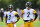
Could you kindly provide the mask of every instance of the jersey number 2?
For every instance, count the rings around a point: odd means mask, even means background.
[[[26,13],[29,15],[26,17],[29,17],[30,13],[31,12]]]

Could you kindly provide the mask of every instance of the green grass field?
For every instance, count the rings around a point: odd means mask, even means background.
[[[24,23],[22,19],[20,17],[20,19],[16,24],[17,27],[22,27],[20,26],[25,24]],[[5,17],[2,23],[0,20],[0,27],[7,27],[5,21]],[[40,21],[34,21],[34,27],[40,27]]]

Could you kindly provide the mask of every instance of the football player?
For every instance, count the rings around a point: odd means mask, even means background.
[[[18,22],[20,18],[17,12],[15,11],[13,11],[13,5],[11,3],[8,8],[9,8],[9,11],[5,13],[6,19],[7,27],[15,27],[16,25],[14,24]],[[17,21],[15,21],[15,20],[17,16]]]
[[[36,20],[37,16],[38,16],[36,11],[35,10],[31,8],[31,2],[27,2],[26,5],[26,7],[22,12],[21,16],[22,18],[25,23],[25,25],[24,23],[25,27],[35,27],[33,25],[33,21],[34,21]],[[34,20],[33,19],[33,15],[35,15],[35,16]]]

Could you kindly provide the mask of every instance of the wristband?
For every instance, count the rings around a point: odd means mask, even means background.
[[[17,19],[16,24],[18,21]]]

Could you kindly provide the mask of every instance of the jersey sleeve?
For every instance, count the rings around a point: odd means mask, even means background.
[[[36,12],[34,9],[33,11],[34,15]]]
[[[4,16],[8,15],[7,14],[7,12],[4,12]]]
[[[19,13],[15,12],[15,16],[16,15]]]
[[[24,15],[24,10],[22,12]]]

